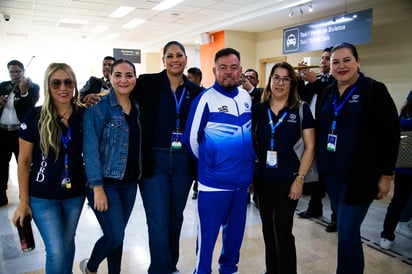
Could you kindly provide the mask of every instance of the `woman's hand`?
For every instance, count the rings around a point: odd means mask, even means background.
[[[299,176],[297,176],[291,186],[289,195],[287,196],[291,199],[294,200],[298,200],[302,196],[303,188],[303,183],[304,183],[303,179]]]
[[[31,216],[29,217],[32,218],[32,211],[30,205],[26,203],[20,202],[14,213],[13,219],[12,220],[13,224],[17,227],[18,223],[21,226],[23,226],[23,222],[25,217],[27,216]]]
[[[101,212],[109,210],[108,209],[108,202],[107,197],[103,188],[103,186],[97,186],[93,188],[94,194],[94,209]]]
[[[388,194],[391,188],[391,183],[393,179],[393,176],[383,175],[382,175],[379,180],[378,186],[379,190],[378,195],[377,193],[376,199],[381,199],[385,198]]]

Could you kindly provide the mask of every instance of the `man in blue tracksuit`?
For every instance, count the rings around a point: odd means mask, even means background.
[[[216,80],[213,86],[206,90],[193,101],[184,136],[184,140],[187,147],[198,160],[198,215],[199,221],[197,243],[197,259],[194,274],[208,274],[212,272],[211,266],[214,246],[221,226],[223,244],[219,262],[219,273],[224,274],[237,273],[237,264],[239,260],[240,249],[245,227],[248,196],[248,188],[252,181],[255,156],[252,143],[251,130],[251,102],[250,95],[244,90],[237,87],[242,71],[239,52],[231,48],[226,48],[217,52],[215,56],[215,65],[213,69]]]

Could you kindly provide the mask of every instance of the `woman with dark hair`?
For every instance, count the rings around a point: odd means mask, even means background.
[[[75,74],[69,65],[62,63],[51,63],[46,70],[44,78],[44,102],[42,106],[33,108],[28,111],[20,128],[19,135],[18,181],[20,202],[14,214],[13,224],[23,226],[23,221],[26,216],[33,218],[43,240],[46,252],[46,263],[45,270],[47,274],[63,273],[67,274],[72,273],[73,263],[75,252],[75,233],[83,206],[85,197],[85,180],[82,153],[82,141],[81,126],[83,110],[80,106]]]
[[[360,72],[360,60],[357,50],[354,45],[347,43],[342,43],[335,46],[331,52],[331,73],[336,80],[323,91],[316,115],[319,126],[317,137],[317,156],[318,170],[323,176],[328,196],[337,214],[338,236],[338,252],[337,273],[360,274],[364,272],[364,258],[360,230],[361,225],[373,200],[384,198],[390,190],[397,155],[399,139],[399,121],[396,107],[385,85],[366,76]]]
[[[143,163],[143,173],[140,185],[140,190],[146,215],[149,235],[149,244],[151,260],[148,273],[172,273],[177,271],[177,264],[179,256],[179,246],[180,234],[183,221],[183,213],[191,185],[194,179],[194,164],[190,154],[182,143],[182,135],[192,100],[202,91],[201,87],[189,81],[183,73],[187,63],[187,58],[184,46],[176,41],[170,41],[163,48],[163,62],[165,69],[159,73],[139,75],[133,94],[141,107]]]
[[[383,230],[381,233],[380,247],[384,249],[390,249],[395,239],[395,229],[400,219],[401,215],[407,204],[412,192],[412,168],[395,168],[394,190],[394,194],[388,207],[387,210],[383,225]],[[401,110],[399,119],[400,123],[401,131],[412,131],[412,89],[407,97],[407,100]]]
[[[315,134],[314,127],[314,120],[309,106],[299,100],[297,88],[298,84],[294,68],[289,64],[285,62],[275,64],[271,70],[270,77],[261,97],[261,102],[255,105],[252,112],[253,131],[255,135],[256,151],[258,159],[255,172],[254,189],[258,200],[265,246],[266,274],[281,273],[297,273],[295,241],[292,232],[294,214],[298,201],[302,194],[304,179],[310,168],[314,157]],[[304,151],[300,161],[295,153],[294,146],[302,135],[304,143]],[[302,117],[300,117],[300,108],[302,108]]]
[[[83,134],[85,142],[83,148],[88,190],[87,198],[101,227],[103,234],[96,242],[89,259],[82,260],[79,265],[83,274],[96,273],[101,262],[107,258],[108,274],[118,274],[121,270],[121,262],[124,236],[126,227],[134,205],[137,191],[137,185],[141,175],[141,128],[139,118],[140,113],[138,104],[130,95],[136,83],[136,73],[135,66],[128,60],[119,59],[111,65],[110,78],[112,87],[108,95],[102,97],[99,103],[86,109],[83,122]]]

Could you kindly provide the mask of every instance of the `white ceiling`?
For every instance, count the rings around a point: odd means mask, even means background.
[[[214,32],[222,30],[228,30],[252,32],[258,32],[305,23],[309,21],[342,14],[348,12],[369,8],[371,3],[375,4],[389,0],[246,0],[185,0],[168,10],[164,11],[156,11],[151,9],[162,0],[0,0],[0,43],[11,48],[17,47],[22,44],[35,46],[69,48],[76,44],[83,47],[104,45],[113,47],[142,49],[147,52],[154,51],[158,52],[162,45],[169,40],[177,40],[185,44],[194,44],[196,40],[200,40],[200,34],[204,32]],[[108,16],[119,6],[126,6],[135,7],[135,10],[123,18],[112,18]],[[89,21],[84,25],[71,26],[58,23],[61,18],[70,19],[81,19]],[[121,27],[132,19],[145,19],[144,23],[133,29],[125,29]],[[91,32],[96,25],[105,25],[109,28],[99,35]],[[119,34],[117,38],[111,40],[104,38],[110,34]],[[312,2],[313,12],[309,14],[307,2]],[[295,13],[294,17],[287,16],[292,5]],[[10,21],[4,21],[4,15],[10,15]],[[301,3],[306,3],[301,6],[303,14],[298,10]]]

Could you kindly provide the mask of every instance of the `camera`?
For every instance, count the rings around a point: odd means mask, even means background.
[[[3,19],[7,22],[10,21],[11,16],[6,14],[2,16],[5,18]]]

